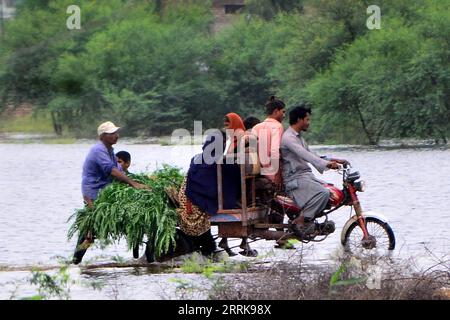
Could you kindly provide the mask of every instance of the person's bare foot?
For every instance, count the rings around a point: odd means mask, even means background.
[[[227,248],[228,248],[228,243],[227,238],[222,238],[218,245],[219,247],[224,249]]]
[[[225,250],[225,251],[230,257],[238,255],[229,248],[227,238],[222,238],[218,245],[221,248]]]
[[[246,250],[250,249],[249,244],[248,246],[247,239],[245,238],[243,238],[240,245],[239,246],[241,249]]]
[[[247,238],[242,238],[242,241],[239,247],[244,250],[238,253],[240,254],[247,257],[255,257],[259,254],[258,253],[256,250],[251,249],[247,241]]]
[[[247,257],[257,257],[258,255],[258,254],[257,250],[251,249],[247,249],[249,250],[244,250],[238,253],[240,254]]]

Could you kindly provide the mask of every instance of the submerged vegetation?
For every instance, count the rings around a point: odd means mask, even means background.
[[[177,220],[177,214],[174,207],[170,203],[165,191],[167,187],[173,186],[177,187],[181,185],[183,178],[180,169],[166,165],[150,175],[144,174],[138,174],[131,176],[134,180],[150,187],[151,191],[143,189],[136,189],[124,183],[114,182],[102,190],[94,203],[94,209],[83,208],[70,217],[75,220],[69,230],[68,237],[72,238],[75,233],[85,234],[92,232],[95,238],[106,243],[117,241],[124,237],[130,249],[140,245],[144,241],[154,242],[156,255],[167,252],[171,244],[175,244],[175,235]]]
[[[247,261],[232,261],[226,258],[216,261],[205,257],[199,253],[195,252],[184,259],[182,264],[179,269],[185,273],[202,273],[205,277],[210,278],[216,273],[233,273],[246,272],[250,268],[251,262]]]

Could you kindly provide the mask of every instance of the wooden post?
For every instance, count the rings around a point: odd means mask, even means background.
[[[219,163],[217,163],[217,178],[218,196],[218,210],[223,210],[223,196],[222,173],[222,165]]]
[[[255,208],[256,206],[256,185],[255,181],[256,177],[254,176],[250,179],[252,179],[252,185],[251,183],[252,193],[252,207]]]
[[[242,223],[243,227],[248,225],[247,206],[247,201],[246,192],[247,194],[246,185],[246,179],[245,166],[245,162],[244,164],[240,164],[241,184],[241,193],[242,217]]]

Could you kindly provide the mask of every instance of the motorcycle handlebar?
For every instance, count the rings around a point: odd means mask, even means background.
[[[339,168],[337,170],[340,172],[345,172],[343,171],[347,172],[349,171],[351,167],[350,163],[345,163],[347,164],[338,164]]]

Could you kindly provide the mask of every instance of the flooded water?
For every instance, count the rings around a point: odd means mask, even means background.
[[[0,299],[16,298],[34,294],[35,288],[27,284],[31,266],[53,266],[58,264],[55,257],[71,257],[77,239],[67,240],[68,219],[75,209],[82,207],[80,185],[82,164],[92,142],[65,145],[49,144],[0,144],[0,169]],[[447,209],[450,198],[450,152],[449,148],[383,149],[320,146],[315,148],[318,153],[348,159],[368,184],[367,192],[359,194],[363,209],[379,212],[387,217],[396,235],[397,243],[394,257],[414,257],[421,266],[433,265],[437,258],[448,258],[450,251],[450,215]],[[177,290],[184,279],[206,289],[210,284],[202,275],[186,274],[137,268],[86,270],[74,266],[69,269],[70,275],[77,279],[89,282],[101,281],[106,285],[101,291],[78,284],[71,289],[71,299],[178,299]],[[165,163],[178,166],[187,170],[191,157],[200,150],[201,146],[164,146],[126,143],[119,140],[114,151],[126,150],[132,154],[131,172],[151,171]],[[306,260],[310,263],[327,263],[340,247],[340,232],[350,213],[348,208],[342,208],[330,217],[336,224],[336,231],[322,243],[304,245]],[[132,259],[123,242],[103,249],[95,247],[88,250],[84,262],[112,261],[117,257]],[[261,240],[251,245],[262,255],[273,252],[272,259],[284,259],[292,250],[273,250],[274,242]],[[328,171],[320,178],[341,186],[341,177],[336,172]],[[230,258],[238,261],[258,258],[237,257]],[[204,293],[196,298],[205,298],[208,293]]]

